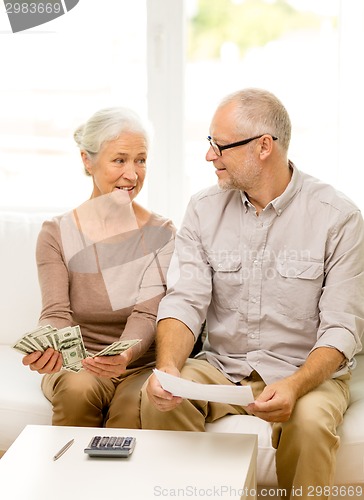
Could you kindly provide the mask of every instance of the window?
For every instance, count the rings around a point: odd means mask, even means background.
[[[179,225],[191,194],[216,182],[212,167],[205,160],[209,124],[216,105],[225,94],[246,86],[264,87],[276,93],[287,107],[293,121],[293,133],[290,156],[299,168],[328,182],[344,192],[363,208],[360,141],[363,130],[364,102],[364,76],[360,70],[360,56],[364,42],[364,2],[357,0],[228,0],[134,0],[130,2],[115,0],[83,0],[66,15],[28,32],[12,34],[0,17],[0,49],[2,56],[2,75],[0,82],[0,205],[10,207],[71,207],[83,202],[91,192],[90,179],[86,177],[72,135],[75,128],[94,111],[107,105],[125,105],[148,117],[155,131],[146,184],[138,200],[153,210],[171,218]],[[225,6],[224,17],[216,9],[226,2],[240,15],[237,29]],[[202,25],[201,12],[210,16],[210,24]],[[283,16],[285,29],[278,30],[278,17]]]
[[[190,28],[189,57],[186,67],[186,172],[189,194],[215,182],[214,169],[204,161],[207,148],[208,127],[218,101],[227,94],[241,88],[253,86],[269,89],[280,98],[290,114],[293,126],[290,156],[298,168],[331,184],[348,195],[363,209],[364,203],[359,180],[362,176],[358,161],[355,137],[360,137],[363,131],[364,100],[360,88],[364,88],[364,76],[359,74],[357,56],[364,44],[364,8],[361,0],[329,0],[325,1],[289,0],[284,1],[250,0],[222,0],[218,2],[203,0],[190,0],[186,5]]]
[[[143,116],[147,115],[146,19],[146,0],[134,0],[126,3],[117,1],[82,0],[68,14],[31,30],[12,34],[3,17],[0,44],[2,71],[0,83],[0,205],[8,207],[47,207],[68,208],[79,204],[89,197],[92,189],[90,178],[85,176],[78,149],[73,140],[74,129],[101,107],[116,105],[132,107]],[[147,196],[147,190],[143,190],[140,196]]]

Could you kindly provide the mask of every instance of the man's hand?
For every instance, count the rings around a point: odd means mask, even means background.
[[[284,422],[289,420],[297,400],[304,395],[317,387],[326,380],[330,378],[335,371],[339,369],[341,365],[345,360],[344,354],[334,348],[326,347],[319,347],[312,351],[307,358],[304,364],[292,375],[282,380],[266,386],[255,402],[247,407],[248,411],[268,422]]]
[[[166,318],[158,322],[156,338],[157,350],[157,368],[161,371],[179,377],[181,376],[180,372],[192,350],[194,345],[195,337],[191,330],[182,322],[173,318]],[[183,398],[175,396],[163,389],[154,373],[148,380],[146,391],[149,399],[158,410],[166,412],[175,409],[183,400]]]
[[[269,422],[283,422],[288,421],[291,415],[298,397],[294,387],[289,381],[289,379],[284,379],[280,381],[266,386],[260,395],[247,408],[249,412],[262,419]]]
[[[183,400],[183,398],[175,396],[168,392],[163,389],[158,380],[156,376],[153,373],[149,378],[147,385],[146,391],[148,395],[149,400],[153,403],[158,410],[166,412],[175,409]],[[161,369],[161,370],[172,375],[180,377],[180,371],[176,368]]]
[[[58,372],[61,370],[63,362],[60,352],[56,351],[52,348],[48,348],[45,352],[37,351],[25,356],[22,361],[24,365],[29,367],[32,371],[36,371],[41,374],[49,374]]]
[[[127,350],[120,354],[112,356],[102,356],[91,358],[90,356],[82,361],[83,367],[85,370],[99,377],[109,378],[110,379],[122,375],[125,371],[128,365],[132,359],[132,348],[127,349]]]

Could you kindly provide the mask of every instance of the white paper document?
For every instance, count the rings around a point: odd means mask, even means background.
[[[250,386],[240,386],[218,385],[196,383],[182,378],[171,375],[156,369],[153,369],[154,373],[158,379],[163,389],[169,392],[175,396],[196,400],[200,400],[233,404],[244,406],[254,402],[253,394]]]

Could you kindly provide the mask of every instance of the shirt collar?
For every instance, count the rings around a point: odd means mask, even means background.
[[[289,159],[289,167],[292,171],[292,175],[291,179],[284,192],[279,196],[276,199],[272,200],[271,204],[275,211],[278,216],[282,214],[283,210],[288,206],[299,191],[301,190],[303,182],[302,175],[293,163]]]
[[[289,205],[297,193],[301,190],[303,181],[301,174],[292,161],[289,160],[289,167],[292,171],[292,176],[289,183],[286,188],[284,192],[279,196],[270,202],[265,208],[272,207],[275,211],[278,216],[280,216],[285,208]],[[245,208],[246,213],[252,205],[249,200],[244,191],[241,191],[241,196],[242,202]]]
[[[245,192],[244,191],[240,191],[240,194],[243,205],[245,209],[245,212],[246,214],[249,209],[249,206],[251,206],[251,204],[248,199]]]

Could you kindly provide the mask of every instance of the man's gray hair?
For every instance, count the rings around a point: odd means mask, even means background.
[[[219,103],[219,108],[231,103],[236,103],[236,120],[237,132],[252,136],[266,133],[278,137],[278,142],[283,150],[287,152],[290,143],[291,135],[291,122],[287,111],[280,100],[272,93],[262,89],[256,88],[248,88],[228,95]]]

